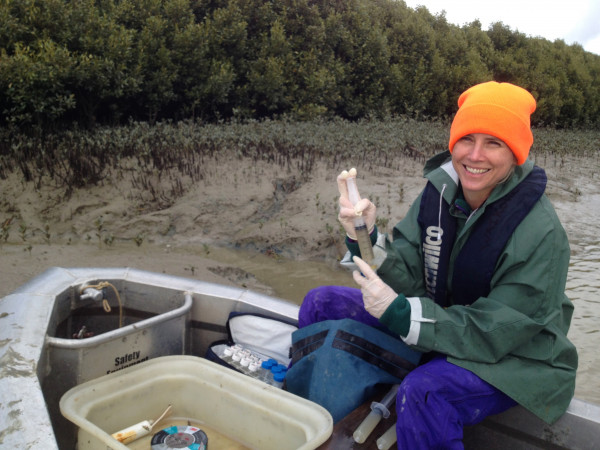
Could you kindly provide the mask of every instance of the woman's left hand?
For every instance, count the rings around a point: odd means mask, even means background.
[[[353,277],[356,283],[360,286],[363,296],[363,300],[365,308],[373,317],[380,318],[389,306],[399,295],[394,290],[381,280],[381,279],[371,268],[367,263],[357,256],[353,256],[353,260],[363,274],[354,270]]]

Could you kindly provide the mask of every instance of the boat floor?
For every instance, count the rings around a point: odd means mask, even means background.
[[[360,444],[356,443],[353,438],[353,433],[371,411],[370,405],[374,401],[380,401],[390,387],[388,386],[365,402],[341,420],[335,424],[332,434],[329,439],[318,448],[318,450],[358,449],[365,450],[378,449],[376,442],[378,438],[384,434],[389,428],[395,425],[396,419],[395,407],[391,408],[389,417],[381,420],[373,431],[368,437],[364,443]],[[395,444],[390,448],[397,448]]]

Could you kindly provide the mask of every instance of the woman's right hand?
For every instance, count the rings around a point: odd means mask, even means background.
[[[338,175],[337,179],[338,189],[340,194],[339,203],[340,209],[338,219],[344,228],[349,238],[356,240],[354,221],[357,217],[362,217],[370,233],[374,230],[376,214],[376,207],[369,199],[361,199],[353,206],[349,198],[346,180],[348,177],[348,171],[344,170]]]

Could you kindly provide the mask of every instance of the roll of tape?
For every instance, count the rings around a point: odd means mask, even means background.
[[[173,427],[166,428],[156,433],[151,440],[151,450],[170,450],[181,449],[206,450],[208,441],[207,435],[199,428],[191,426],[171,426]]]

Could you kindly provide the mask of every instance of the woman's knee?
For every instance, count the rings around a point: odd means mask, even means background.
[[[439,384],[433,376],[426,372],[420,372],[416,369],[407,375],[399,386],[397,397],[397,405],[399,409],[403,407],[403,405],[416,405],[426,403],[428,398],[429,394],[433,392],[438,388]]]
[[[328,305],[332,301],[334,294],[332,286],[319,286],[308,291],[304,298],[299,311],[299,327],[304,327],[313,323],[318,322],[323,320],[327,320],[327,311],[331,309]]]
[[[299,315],[299,326],[302,327],[318,322],[326,320],[337,320],[347,318],[354,318],[359,321],[363,321],[362,315],[369,315],[364,308],[362,300],[362,295],[359,289],[342,286],[320,286],[309,291],[306,295],[300,308]]]

